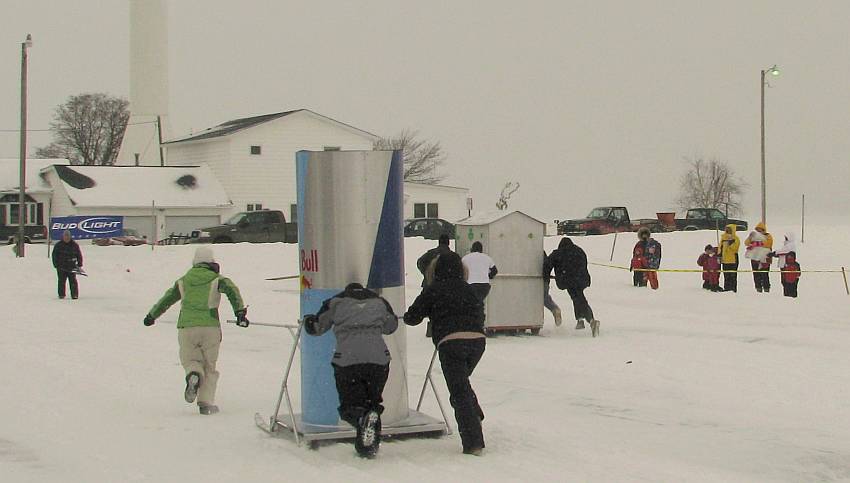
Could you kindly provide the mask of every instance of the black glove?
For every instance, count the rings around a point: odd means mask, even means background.
[[[146,315],[143,322],[145,326],[150,326],[154,325],[155,321],[155,319],[149,314],[147,315]]]
[[[772,252],[774,251],[771,252],[767,254],[768,257],[772,257],[772,258],[777,256],[776,252]]]
[[[236,325],[240,327],[247,328],[250,323],[246,316],[247,314],[247,307],[235,312],[236,316]]]
[[[310,335],[314,335],[316,332],[315,326],[318,322],[318,316],[311,314],[304,316],[303,321],[305,331]]]

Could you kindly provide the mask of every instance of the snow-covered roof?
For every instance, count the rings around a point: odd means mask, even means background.
[[[515,213],[519,213],[531,219],[540,223],[545,223],[520,211],[514,211],[510,212],[504,211],[493,211],[491,212],[484,212],[473,215],[473,216],[462,219],[456,222],[456,225],[473,226],[487,225]]]
[[[197,167],[75,166],[54,166],[57,175],[74,205],[78,207],[151,207],[152,201],[160,208],[230,207],[231,203],[225,191],[209,167],[205,165]]]
[[[50,185],[40,174],[42,170],[52,165],[69,165],[68,159],[54,158],[42,158],[34,159],[28,158],[26,161],[26,188],[27,193],[49,193],[53,190]],[[16,192],[19,190],[19,170],[20,160],[16,158],[2,158],[0,161],[0,193]]]
[[[350,125],[341,122],[306,109],[293,110],[231,120],[199,132],[186,136],[173,139],[162,144],[166,145],[192,141],[198,141],[226,136],[246,129],[296,113],[305,112],[328,121],[360,133],[370,138],[377,139],[376,135]]]

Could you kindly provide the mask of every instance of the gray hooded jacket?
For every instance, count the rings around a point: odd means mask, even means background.
[[[370,290],[364,288],[359,284],[354,283],[348,285],[344,291],[325,301],[316,316],[305,318],[305,329],[308,334],[320,335],[332,328],[336,338],[336,350],[332,361],[334,365],[345,366],[367,363],[385,365],[390,363],[390,354],[382,336],[392,334],[397,329],[398,323],[397,317],[387,301]]]

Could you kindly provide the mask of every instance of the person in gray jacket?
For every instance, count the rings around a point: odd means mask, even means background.
[[[304,330],[311,335],[321,335],[332,328],[336,339],[336,348],[332,362],[340,404],[338,409],[340,418],[356,428],[355,448],[360,456],[372,457],[377,453],[380,443],[382,403],[382,393],[389,374],[390,354],[382,336],[392,334],[397,329],[398,320],[389,303],[377,294],[358,283],[351,283],[340,293],[326,300],[316,315],[304,316]]]

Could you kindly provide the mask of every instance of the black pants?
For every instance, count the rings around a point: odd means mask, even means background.
[[[730,291],[737,292],[737,272],[726,272],[726,270],[738,270],[738,262],[736,261],[735,263],[729,264],[726,263],[722,264],[723,276],[724,281],[723,288],[724,291]]]
[[[771,286],[769,278],[769,266],[761,271],[756,271],[760,269],[760,262],[755,260],[751,260],[751,266],[753,270],[753,275],[755,287],[757,291],[762,292],[769,292]]]
[[[63,299],[66,295],[66,279],[70,287],[71,297],[76,299],[78,296],[78,284],[75,273],[58,269],[57,268],[58,286],[58,296]]]
[[[796,298],[798,294],[797,289],[798,291],[798,279],[797,281],[791,282],[782,281],[783,288],[783,292],[784,296]]]
[[[647,272],[639,271],[633,271],[633,285],[637,287],[643,287],[647,285],[645,274]]]
[[[340,418],[355,427],[359,425],[359,420],[366,412],[374,410],[381,414],[384,409],[382,405],[382,393],[387,381],[389,373],[389,364],[385,365],[364,363],[347,366],[340,366],[333,364],[335,379],[340,401],[339,412]]]
[[[492,286],[488,283],[474,283],[469,285],[470,286],[477,299],[483,304]]]
[[[484,417],[475,393],[470,383],[469,379],[485,351],[486,343],[484,338],[477,339],[462,339],[446,341],[439,345],[438,350],[442,369],[450,395],[450,402],[455,411],[455,415],[464,450],[470,450],[485,447],[481,423]]]
[[[584,288],[567,287],[567,291],[571,298],[573,303],[575,316],[576,320],[583,319],[590,321],[594,319],[593,312],[583,292]]]

